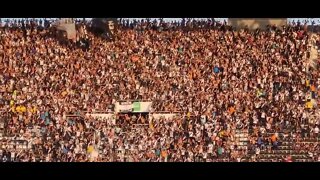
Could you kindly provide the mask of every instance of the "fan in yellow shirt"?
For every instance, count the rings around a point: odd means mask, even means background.
[[[16,106],[15,110],[17,113],[21,113],[21,108],[19,104],[18,106]]]
[[[258,97],[260,97],[261,93],[262,92],[258,89],[257,88],[256,95]]]
[[[154,126],[152,121],[150,121],[149,126],[149,127],[153,132],[154,130]]]
[[[15,103],[14,104],[14,100],[10,100],[10,107],[13,107]]]
[[[61,94],[63,97],[67,95],[69,93],[67,91],[63,91]]]
[[[16,111],[16,110],[15,106],[12,106],[11,108],[11,112],[15,113]]]
[[[218,134],[219,137],[221,138],[225,136],[225,131],[220,131]]]
[[[189,111],[187,114],[188,119],[189,118],[191,117],[191,113]]]
[[[310,80],[307,79],[306,82],[306,86],[309,87],[310,85]]]
[[[95,148],[91,145],[89,145],[87,149],[87,153],[92,153],[94,149]]]
[[[15,100],[17,96],[17,91],[15,89],[12,94],[12,99],[14,99]]]
[[[36,113],[37,111],[37,107],[35,105],[33,108],[33,113]]]
[[[311,101],[308,101],[306,104],[306,108],[311,109],[313,108],[313,105]]]
[[[21,109],[23,113],[26,113],[27,112],[27,108],[25,106],[21,106]]]
[[[25,113],[27,109],[26,108],[25,106],[21,105],[20,105],[16,107],[16,112],[21,113]]]

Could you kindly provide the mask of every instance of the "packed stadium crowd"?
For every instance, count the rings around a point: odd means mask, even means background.
[[[252,161],[260,161],[250,156],[258,157],[260,149],[276,150],[286,139],[291,139],[294,143],[308,137],[319,138],[319,118],[309,118],[317,115],[318,73],[307,64],[310,54],[309,35],[303,25],[297,24],[280,27],[270,26],[265,30],[236,29],[223,23],[210,19],[198,21],[184,20],[179,22],[149,21],[119,21],[114,40],[108,41],[91,33],[88,22],[81,22],[81,37],[86,39],[88,43],[86,48],[77,48],[80,40],[62,45],[50,32],[50,22],[37,20],[0,22],[0,81],[1,89],[0,96],[4,134],[0,142],[0,161],[29,162],[78,162],[95,161],[106,162],[110,161],[131,162],[186,162],[203,161],[207,162],[226,161],[240,162],[245,159]],[[113,118],[107,119],[85,116],[82,112],[111,112],[113,105],[117,100],[142,99],[152,101],[152,111],[181,112],[180,116],[167,119],[163,118],[157,119],[140,114],[130,115],[116,114]],[[310,146],[297,147],[312,154],[312,161],[318,161],[320,148],[317,141]],[[236,144],[236,134],[238,130],[248,131],[248,146],[243,148]],[[283,157],[275,161],[282,161],[288,157]]]

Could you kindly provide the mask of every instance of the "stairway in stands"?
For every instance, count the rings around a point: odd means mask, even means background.
[[[5,122],[3,118],[0,118],[0,137],[1,139],[4,135],[5,137]]]
[[[319,56],[318,53],[319,48],[316,44],[317,40],[318,39],[316,34],[312,33],[310,34],[310,38],[308,44],[308,45],[310,48],[310,56],[308,60],[307,61],[308,68],[306,69],[309,69],[311,67],[315,69],[317,69],[318,64],[318,60],[317,62]]]
[[[8,118],[6,114],[6,111],[2,110],[0,110],[0,139],[3,139],[1,138],[6,136],[6,131],[7,127],[6,129],[7,122],[7,118]]]
[[[249,130],[247,129],[237,129],[235,130],[234,145],[238,145],[238,149],[243,149],[247,150],[247,148],[249,140]]]
[[[307,151],[301,150],[296,149],[297,144],[303,143],[307,143],[308,139],[303,139],[302,141],[298,142],[297,142],[293,139],[289,137],[287,137],[280,140],[280,144],[277,149],[272,149],[271,147],[267,147],[261,150],[259,155],[256,157],[259,162],[267,162],[280,160],[286,159],[290,155],[294,162],[311,162],[312,160]],[[264,137],[272,136],[273,133],[268,133],[264,135],[266,136]]]
[[[311,74],[315,71],[317,71],[319,67],[318,66],[319,64],[318,59],[319,55],[318,50],[319,49],[316,44],[318,38],[316,34],[312,33],[311,32],[310,37],[308,43],[308,47],[310,55],[308,59],[306,55],[305,58],[305,63],[306,75],[305,80],[311,82],[310,85],[309,91],[305,94],[306,98],[307,99],[311,99],[311,102],[313,106],[313,108],[317,107],[317,98],[313,99],[312,96],[311,85],[313,85],[316,87],[318,83],[317,84],[317,79],[312,78]],[[308,113],[310,118],[312,115]]]

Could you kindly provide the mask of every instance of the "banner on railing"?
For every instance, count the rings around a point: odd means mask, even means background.
[[[54,23],[53,22],[53,26],[55,26],[58,30],[66,32],[67,38],[70,39],[74,39],[75,41],[76,37],[76,33],[77,35],[76,28],[75,24],[71,18],[63,18],[59,20]]]
[[[126,101],[124,102],[116,102],[115,107],[115,111],[116,113],[121,112],[142,113],[146,113],[150,111],[152,104],[152,102],[148,102],[132,101]]]

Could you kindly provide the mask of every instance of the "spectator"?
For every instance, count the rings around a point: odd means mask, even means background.
[[[280,133],[300,135],[291,129],[301,129],[302,138],[308,137],[310,116],[315,114],[312,99],[317,98],[317,73],[310,73],[310,79],[306,78],[306,55],[308,51],[309,34],[299,25],[289,25],[277,28],[271,27],[264,31],[235,30],[225,24],[210,21],[197,21],[185,20],[180,24],[161,21],[136,21],[130,22],[123,20],[115,33],[115,41],[110,42],[92,34],[88,24],[82,24],[79,39],[76,44],[60,44],[58,40],[50,35],[50,22],[45,19],[43,25],[32,20],[22,21],[23,27],[13,28],[11,22],[6,22],[5,27],[1,29],[0,60],[2,74],[0,81],[5,85],[2,97],[6,103],[2,106],[8,113],[7,136],[22,139],[25,143],[19,144],[15,138],[13,147],[2,153],[2,161],[53,161],[57,162],[92,161],[154,161],[158,162],[223,161],[239,161],[247,156],[237,143],[237,131],[249,129],[250,149],[258,156],[252,160],[258,162],[260,153],[268,144],[269,137],[274,150],[280,146]],[[110,112],[116,100],[145,99],[153,102],[153,111],[181,112],[187,115],[170,119],[152,119],[141,116],[118,116],[113,119],[98,118],[81,116],[81,112]],[[309,89],[312,93],[311,98],[305,97]],[[319,129],[316,125],[313,133],[318,134]],[[3,143],[7,146],[11,140]]]

